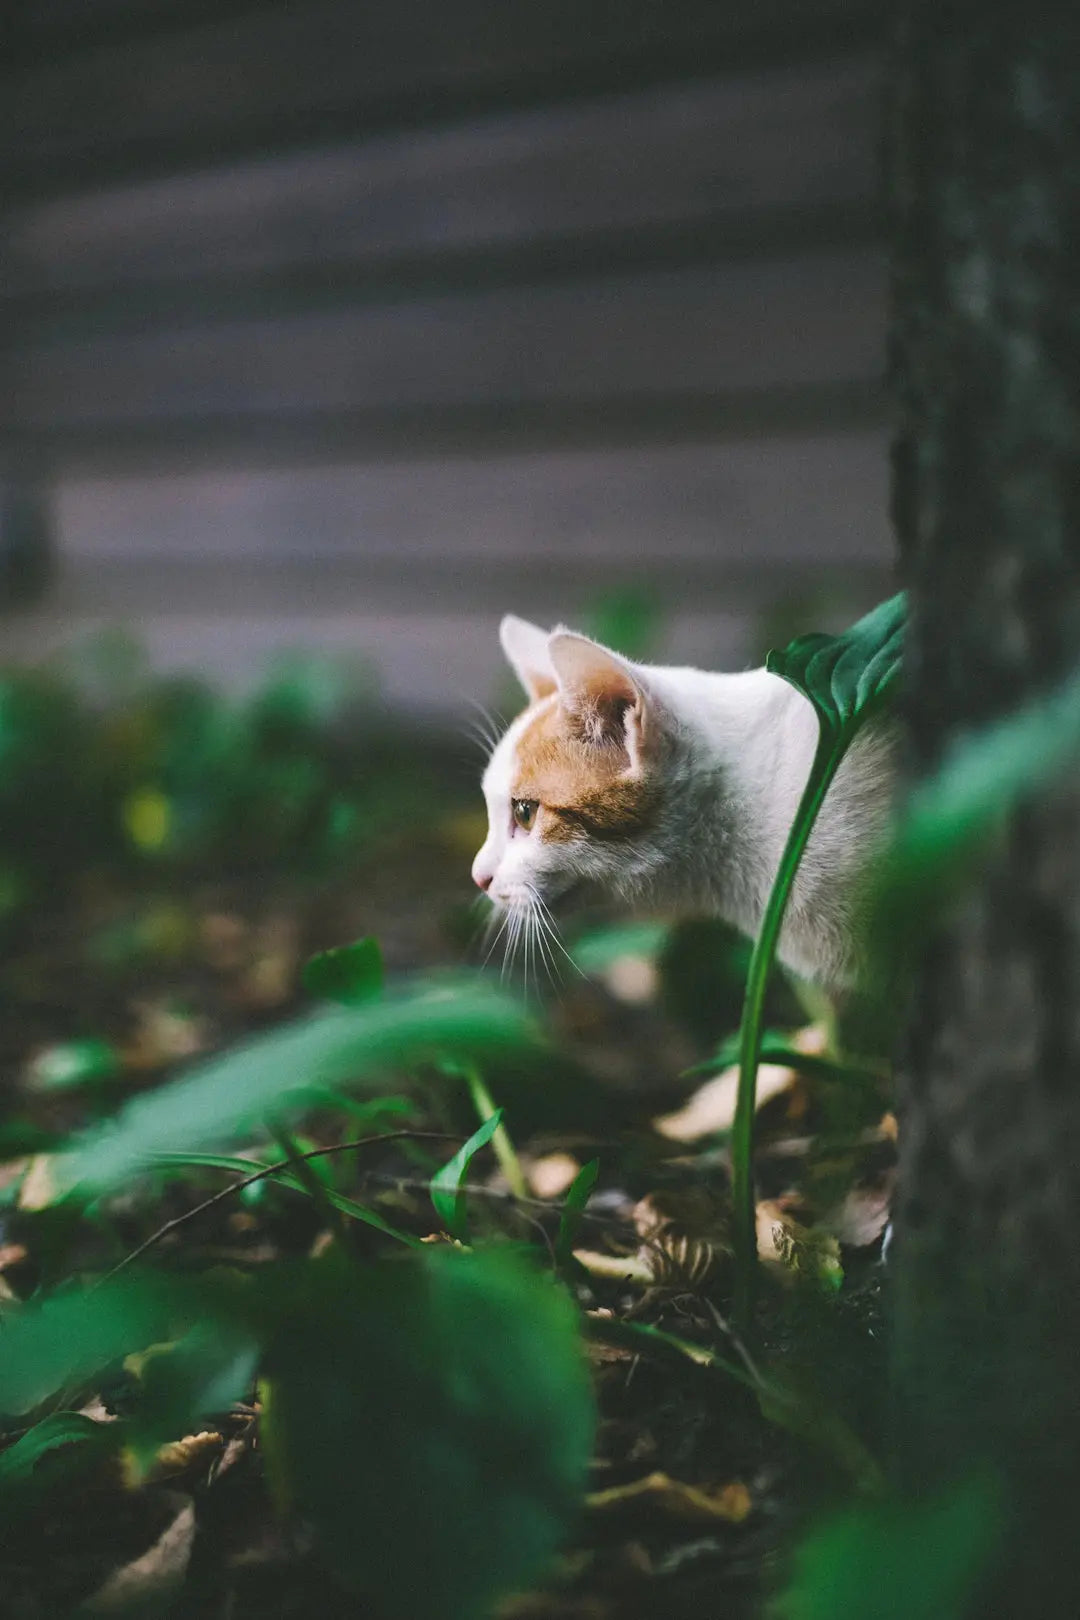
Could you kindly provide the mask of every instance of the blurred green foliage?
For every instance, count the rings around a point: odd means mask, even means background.
[[[818,1526],[796,1550],[790,1584],[771,1610],[771,1620],[929,1620],[959,1620],[970,1614],[973,1592],[986,1579],[1003,1527],[1003,1499],[999,1482],[986,1475],[975,1475],[928,1499],[890,1502],[846,1512]]]
[[[368,939],[314,956],[303,975],[306,992],[329,1005],[253,1037],[88,1121],[92,1109],[112,1105],[118,1052],[97,1035],[44,1047],[24,1076],[25,1091],[44,1109],[82,1101],[80,1125],[6,1124],[1,1156],[47,1153],[44,1189],[19,1202],[35,1166],[22,1166],[2,1197],[39,1264],[24,1293],[2,1299],[0,1503],[11,1522],[109,1449],[146,1469],[158,1446],[227,1408],[260,1381],[267,1451],[280,1504],[315,1527],[322,1559],[340,1580],[392,1620],[432,1610],[456,1620],[484,1615],[499,1594],[536,1578],[569,1531],[581,1502],[595,1425],[577,1310],[563,1282],[599,1167],[591,1157],[547,1210],[557,1237],[523,1255],[494,1222],[466,1221],[470,1166],[502,1129],[476,1065],[485,1059],[498,1096],[514,1085],[570,1118],[554,1055],[523,1006],[477,973],[385,981],[380,947]],[[28,907],[63,876],[97,864],[182,877],[200,863],[334,871],[411,806],[429,815],[422,778],[374,725],[360,686],[323,664],[292,664],[250,699],[229,703],[194,681],[150,681],[131,648],[117,641],[77,665],[0,677],[0,908]],[[957,1615],[988,1557],[997,1523],[996,1495],[978,1480],[920,1505],[889,1503],[826,1523],[798,1552],[777,1615],[785,1620],[930,1620]],[[908,894],[953,872],[1011,805],[1069,765],[1078,751],[1074,685],[960,747],[915,800],[892,859]],[[604,982],[627,957],[654,967],[664,1005],[698,1041],[714,1043],[733,1029],[749,951],[717,924],[597,926],[571,947],[578,966]],[[132,1264],[192,1215],[272,1182],[276,1199],[311,1216],[291,1254],[220,1268],[182,1245],[159,1270]],[[803,642],[790,667],[842,730],[895,661],[842,660],[832,639]],[[89,940],[95,960],[177,954],[187,921],[166,902],[130,929],[107,924]],[[366,1180],[350,1198],[330,1168],[358,1158],[396,1141],[426,1213],[404,1195],[378,1208]],[[850,1448],[846,1431],[769,1371],[767,1415],[829,1456]],[[436,1125],[449,1123],[467,1077],[482,1124],[452,1156],[452,1142],[398,1141],[417,1104],[393,1088],[429,1085]],[[793,1063],[834,1090],[861,1097],[877,1078],[826,1057],[793,1057],[783,1033],[756,1040],[753,1054]],[[177,1176],[211,1178],[206,1203],[129,1242],[133,1213],[167,1209]],[[111,1382],[124,1391],[114,1422],[96,1422],[75,1408]],[[631,613],[604,638],[632,653],[649,626]],[[332,1118],[331,1139],[290,1135],[294,1117]],[[622,1148],[604,1119],[604,1166]],[[769,1017],[782,1026],[783,990],[773,990]],[[877,1479],[860,1450],[848,1472]],[[329,1248],[313,1259],[310,1239],[330,1232]],[[431,1233],[429,1197],[443,1231]],[[736,1055],[730,1039],[712,1062]]]
[[[104,638],[47,667],[0,671],[0,919],[49,894],[71,874],[105,862],[174,873],[223,865],[233,872],[270,865],[317,874],[340,867],[375,837],[418,813],[431,788],[420,739],[379,717],[365,672],[321,658],[286,657],[252,695],[231,700],[192,676],[151,677],[135,648],[120,638]]]

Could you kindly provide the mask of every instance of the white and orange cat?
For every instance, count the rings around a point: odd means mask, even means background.
[[[490,828],[471,870],[475,881],[505,915],[512,933],[543,932],[550,924],[549,908],[579,889],[597,889],[633,904],[718,915],[752,936],[756,932],[815,750],[818,723],[809,702],[784,680],[760,668],[736,675],[636,664],[564,626],[549,632],[509,615],[500,624],[501,644],[528,697],[528,705],[497,742],[482,778]],[[889,727],[874,727],[859,735],[826,797],[799,871],[780,942],[780,958],[795,972],[837,990],[851,986],[856,978],[859,879],[890,818],[894,750]]]

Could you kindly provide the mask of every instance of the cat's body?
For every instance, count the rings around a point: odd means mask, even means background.
[[[719,915],[749,934],[756,932],[817,744],[817,720],[808,702],[786,682],[762,669],[734,675],[635,664],[563,628],[549,634],[512,617],[500,627],[503,646],[530,698],[529,706],[511,725],[492,753],[483,781],[489,816],[489,834],[474,863],[473,876],[498,906],[519,914],[550,906],[583,883],[629,902]],[[851,986],[855,977],[859,880],[888,823],[892,781],[892,743],[888,728],[875,728],[858,738],[829,791],[800,867],[780,943],[780,956],[794,971],[833,987]]]

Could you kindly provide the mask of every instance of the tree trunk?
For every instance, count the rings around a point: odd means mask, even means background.
[[[1080,662],[1080,20],[1075,4],[989,0],[979,5],[908,3],[900,24],[889,147],[894,256],[893,384],[901,415],[894,455],[894,515],[914,616],[905,687],[913,775],[930,773],[951,740],[1053,687]],[[920,1491],[987,1464],[1004,1478],[1011,1516],[999,1573],[978,1600],[977,1614],[1046,1620],[1080,1615],[1080,1553],[1074,1519],[1080,1496],[1080,794],[1075,779],[1041,795],[1014,816],[975,890],[935,936],[921,963],[901,1071],[902,1169],[896,1231],[897,1460],[902,1478]]]

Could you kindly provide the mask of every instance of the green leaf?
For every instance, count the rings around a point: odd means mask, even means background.
[[[27,1074],[28,1083],[34,1090],[59,1090],[80,1087],[99,1087],[107,1085],[121,1074],[122,1068],[118,1055],[110,1043],[100,1039],[90,1038],[49,1046],[37,1054],[28,1067]]]
[[[792,1046],[782,1034],[768,1030],[762,1037],[759,1050],[759,1061],[787,1067],[810,1078],[861,1088],[871,1087],[880,1084],[882,1077],[873,1070],[819,1054],[804,1053]],[[713,1056],[683,1071],[683,1077],[705,1077],[716,1074],[737,1064],[740,1056],[740,1038],[737,1032],[722,1041]]]
[[[408,1065],[453,1051],[470,1056],[501,1049],[523,1049],[536,1041],[521,1005],[475,977],[426,980],[357,1007],[328,1010],[270,1032],[201,1065],[173,1083],[133,1099],[112,1119],[77,1138],[71,1151],[56,1162],[58,1185],[98,1193],[124,1184],[145,1168],[155,1154],[199,1149],[255,1129],[270,1112],[279,1117],[308,1103],[319,1088],[379,1076],[391,1065]]]
[[[437,1215],[451,1235],[463,1241],[467,1239],[467,1196],[463,1185],[472,1161],[478,1152],[491,1141],[499,1127],[503,1110],[498,1108],[473,1134],[433,1178],[430,1185],[431,1199]]]
[[[562,1266],[570,1263],[582,1216],[599,1174],[600,1162],[597,1158],[588,1162],[579,1170],[566,1194],[555,1244],[555,1260]]]
[[[583,974],[603,974],[616,960],[629,955],[656,958],[663,948],[670,932],[670,925],[650,921],[617,924],[593,930],[573,942],[570,951],[571,957]]]
[[[773,1608],[775,1620],[910,1620],[959,1620],[970,1612],[971,1594],[987,1572],[1002,1529],[1002,1493],[993,1479],[977,1475],[929,1499],[861,1508],[837,1517],[814,1530],[795,1553],[793,1580]]]
[[[876,880],[874,897],[881,910],[878,923],[885,932],[906,919],[921,921],[936,914],[954,892],[971,856],[982,848],[1010,811],[1057,780],[1080,759],[1080,673],[1048,695],[1040,697],[996,723],[956,741],[935,774],[913,790]]]
[[[51,1414],[33,1426],[0,1455],[0,1492],[6,1497],[15,1490],[23,1497],[28,1488],[36,1487],[35,1495],[46,1485],[91,1461],[112,1438],[110,1431],[114,1426],[93,1420],[78,1412],[63,1411]],[[76,1449],[83,1453],[77,1459],[71,1454]],[[61,1458],[54,1455],[61,1451],[66,1454]]]
[[[198,1321],[178,1341],[153,1348],[140,1370],[140,1394],[127,1438],[136,1463],[145,1468],[162,1444],[186,1434],[209,1417],[229,1411],[234,1402],[244,1399],[252,1388],[261,1347],[259,1337],[250,1325],[218,1314],[213,1321]],[[243,1280],[235,1278],[232,1285],[241,1289]]]
[[[811,634],[797,638],[784,649],[768,653],[766,669],[786,679],[812,703],[824,730],[839,732],[855,728],[867,714],[875,710],[891,690],[900,673],[907,614],[906,594],[900,593],[878,606],[838,636]]]
[[[380,995],[384,985],[384,964],[380,946],[374,938],[366,937],[347,946],[330,949],[314,955],[305,963],[302,975],[303,988],[312,996],[346,1005],[358,1005]]]
[[[443,1620],[479,1620],[502,1592],[526,1586],[540,1575],[573,1526],[585,1486],[594,1426],[592,1397],[573,1307],[560,1287],[506,1252],[465,1253],[443,1249],[361,1270],[310,1272],[266,1358],[268,1392],[263,1431],[271,1472],[282,1492],[315,1527],[323,1559],[386,1620],[412,1620],[429,1613]]]
[[[3,1356],[0,1360],[0,1413],[10,1416],[28,1413],[58,1392],[77,1388],[112,1362],[167,1337],[174,1316],[193,1309],[191,1292],[178,1283],[148,1272],[87,1290],[71,1287],[25,1305],[6,1307],[2,1321]]]
[[[153,1167],[186,1169],[199,1168],[213,1168],[234,1171],[246,1178],[264,1167],[261,1162],[226,1155],[206,1153],[173,1154],[163,1153],[154,1156]],[[420,1240],[392,1225],[375,1211],[338,1192],[332,1188],[326,1188],[326,1197],[331,1204],[343,1213],[410,1247],[421,1247]],[[306,1196],[306,1189],[291,1171],[281,1170],[265,1179]]]

